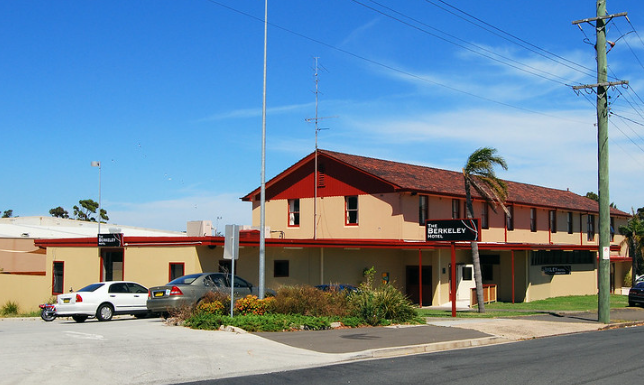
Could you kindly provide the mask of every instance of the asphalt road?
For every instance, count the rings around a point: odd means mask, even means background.
[[[644,359],[641,353],[644,342],[644,327],[632,327],[538,339],[508,344],[495,345],[472,349],[458,350],[396,358],[364,361],[299,370],[232,378],[216,381],[197,382],[192,385],[221,384],[265,384],[269,385],[310,384],[350,384],[354,385],[393,384],[495,384],[534,384],[539,385],[568,384],[640,384],[644,375]]]

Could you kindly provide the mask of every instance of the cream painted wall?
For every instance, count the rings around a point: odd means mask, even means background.
[[[39,311],[38,305],[47,302],[51,295],[51,289],[52,281],[50,276],[48,277],[40,275],[28,275],[0,274],[0,307],[5,305],[9,301],[17,303],[19,307],[19,312]]]
[[[528,267],[530,277],[529,296],[529,301],[534,301],[553,297],[573,295],[593,295],[597,294],[597,275],[594,265],[572,265],[572,273],[569,275],[555,275],[551,276],[545,274],[541,271],[542,265]]]
[[[406,193],[385,193],[387,194],[359,195],[359,222],[357,226],[345,224],[345,197],[334,197],[318,198],[318,215],[317,238],[322,239],[386,239],[425,240],[425,227],[418,223],[419,196]],[[514,205],[514,230],[505,230],[505,214],[499,206],[496,213],[489,209],[489,229],[482,229],[482,242],[500,242],[550,244],[598,245],[598,218],[596,214],[596,237],[591,241],[587,241],[587,216],[573,211],[573,234],[567,233],[567,211],[556,211],[557,219],[557,232],[550,232],[549,214],[550,208],[536,208],[537,224],[537,232],[530,231],[530,211],[533,207]],[[313,199],[300,199],[300,227],[288,227],[288,209],[287,200],[269,200],[266,205],[266,224],[274,232],[270,237],[278,237],[282,231],[285,238],[300,239],[313,239]],[[446,197],[429,196],[429,219],[449,219],[452,215],[452,198]],[[259,204],[253,203],[253,226],[259,225]],[[480,217],[484,203],[480,201],[474,201],[474,214]],[[614,218],[616,230],[621,225],[626,223],[627,218]],[[464,199],[458,199],[461,217],[465,216]],[[624,238],[617,233],[612,244],[617,246]]]

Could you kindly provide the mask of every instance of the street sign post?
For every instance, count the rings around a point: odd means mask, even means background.
[[[231,259],[230,284],[231,288],[230,303],[230,316],[233,317],[234,301],[234,288],[235,274],[234,276],[235,268],[235,262],[239,257],[239,225],[226,225],[225,230],[224,259]]]

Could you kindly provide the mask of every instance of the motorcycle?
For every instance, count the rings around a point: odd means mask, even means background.
[[[49,322],[53,321],[56,317],[55,310],[55,306],[52,304],[40,304],[39,308],[43,309],[41,311],[41,317],[44,321]]]

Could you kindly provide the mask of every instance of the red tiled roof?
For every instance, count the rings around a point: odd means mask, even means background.
[[[335,159],[361,171],[379,178],[396,186],[398,190],[411,191],[422,193],[445,195],[459,197],[465,197],[463,176],[461,172],[450,171],[428,167],[347,154],[325,150],[319,150],[319,154]],[[598,213],[598,202],[566,190],[560,190],[510,181],[506,181],[508,188],[508,195],[507,202],[511,204],[546,207],[558,209],[581,211]],[[611,214],[622,216],[631,216],[623,211],[611,208]],[[474,196],[478,196],[475,191],[471,191]]]

